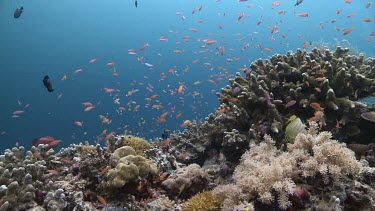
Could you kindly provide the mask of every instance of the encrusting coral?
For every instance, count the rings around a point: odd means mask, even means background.
[[[310,127],[306,134],[302,133],[298,134],[294,143],[288,145],[287,151],[278,150],[275,146],[275,142],[269,135],[265,136],[265,141],[253,147],[242,156],[241,162],[236,168],[233,176],[235,184],[219,186],[214,189],[213,194],[219,196],[224,196],[224,191],[226,194],[224,202],[224,207],[232,209],[239,203],[257,200],[263,204],[270,205],[276,198],[278,206],[282,209],[286,209],[292,205],[291,196],[298,193],[303,194],[306,190],[299,190],[296,184],[314,185],[309,183],[311,177],[314,179],[315,188],[320,188],[324,189],[337,187],[361,175],[363,167],[361,163],[355,159],[354,152],[347,148],[344,144],[331,139],[331,132],[322,132],[318,133],[318,126],[316,122],[311,122]]]

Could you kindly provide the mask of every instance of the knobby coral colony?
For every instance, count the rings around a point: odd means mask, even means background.
[[[172,134],[170,139],[148,142],[140,138],[126,135],[109,137],[105,146],[85,144],[73,144],[55,153],[53,149],[57,144],[51,144],[52,137],[43,137],[34,141],[34,146],[24,155],[25,149],[21,147],[6,150],[4,155],[0,155],[0,210],[26,210],[32,208],[43,210],[97,210],[106,207],[134,210],[201,210],[200,201],[215,199],[215,203],[206,210],[229,209],[261,209],[263,205],[268,209],[273,207],[302,209],[308,206],[338,208],[352,208],[360,205],[365,209],[374,209],[375,192],[368,184],[374,183],[375,171],[369,167],[362,168],[344,145],[330,139],[330,133],[336,140],[357,143],[349,144],[358,155],[362,156],[362,165],[373,166],[375,162],[374,144],[367,144],[374,140],[375,135],[373,130],[375,122],[374,108],[358,101],[375,93],[375,59],[348,55],[348,49],[338,48],[334,51],[314,49],[309,53],[298,49],[296,53],[289,52],[285,55],[274,55],[268,60],[257,60],[244,70],[244,78],[239,72],[219,94],[220,107],[216,112],[209,115],[204,123],[194,121],[187,124],[184,132]],[[317,135],[315,122],[319,122],[321,131],[331,131]],[[352,176],[360,176],[363,169],[363,181],[357,182]],[[313,127],[307,131],[304,126],[308,121]],[[349,192],[342,186],[350,181]],[[202,194],[218,186],[211,194]],[[311,185],[314,181],[320,181],[318,186]],[[286,144],[285,137],[294,144]],[[260,169],[249,169],[249,164]],[[277,149],[270,140],[275,140]],[[230,198],[225,192],[231,192]],[[314,200],[322,196],[322,200]],[[306,151],[299,150],[307,147]],[[348,170],[349,163],[352,168]]]

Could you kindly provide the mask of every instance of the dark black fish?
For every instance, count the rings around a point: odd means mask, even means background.
[[[296,4],[293,6],[297,6],[303,2],[303,0],[297,0]]]
[[[20,17],[23,11],[23,7],[21,5],[21,7],[16,9],[14,13],[14,18],[16,18],[16,19]]]
[[[45,87],[46,87],[49,92],[53,92],[54,90],[52,87],[52,83],[48,75],[46,75],[43,80],[43,83]]]
[[[164,140],[168,139],[169,135],[169,130],[165,129],[163,132],[163,134],[161,136],[163,140]]]
[[[137,8],[138,3],[137,0],[135,0],[135,7]]]

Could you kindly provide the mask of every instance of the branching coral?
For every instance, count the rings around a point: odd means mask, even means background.
[[[58,188],[49,182],[53,174],[48,174],[46,165],[47,165],[46,161],[42,160],[44,156],[48,162],[52,160],[53,152],[48,146],[41,144],[37,147],[33,146],[31,151],[27,151],[24,158],[25,147],[15,147],[11,150],[6,150],[4,155],[0,155],[0,204],[1,210],[25,210],[33,207],[37,205],[36,194],[39,193],[47,194],[48,191],[53,191]]]
[[[220,199],[220,198],[213,196],[211,191],[205,191],[194,196],[187,201],[184,205],[184,211],[202,211],[200,210],[209,211],[215,211],[220,209],[222,202]]]
[[[375,59],[365,58],[363,54],[356,56],[347,55],[349,50],[339,46],[333,51],[326,49],[314,49],[309,52],[299,49],[295,52],[290,51],[283,55],[277,54],[266,60],[259,59],[251,63],[250,68],[244,68],[245,76],[238,72],[235,77],[229,80],[230,84],[223,88],[218,94],[220,106],[215,113],[208,116],[203,124],[190,125],[185,132],[171,136],[173,146],[177,152],[185,150],[197,157],[205,158],[204,149],[211,148],[222,149],[228,160],[237,160],[243,154],[245,147],[250,142],[259,142],[265,134],[269,134],[279,146],[283,141],[285,136],[283,129],[288,125],[288,119],[295,114],[305,123],[309,121],[319,121],[323,130],[331,131],[335,137],[343,141],[349,140],[366,143],[375,135],[372,131],[364,137],[365,129],[361,115],[367,109],[365,104],[358,100],[375,94]],[[191,159],[185,163],[195,162],[199,159]]]

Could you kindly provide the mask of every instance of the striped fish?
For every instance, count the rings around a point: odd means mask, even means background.
[[[306,131],[305,127],[306,127],[302,122],[300,118],[295,118],[293,121],[288,124],[285,130],[285,137],[288,142],[293,143],[298,133],[306,133]]]

